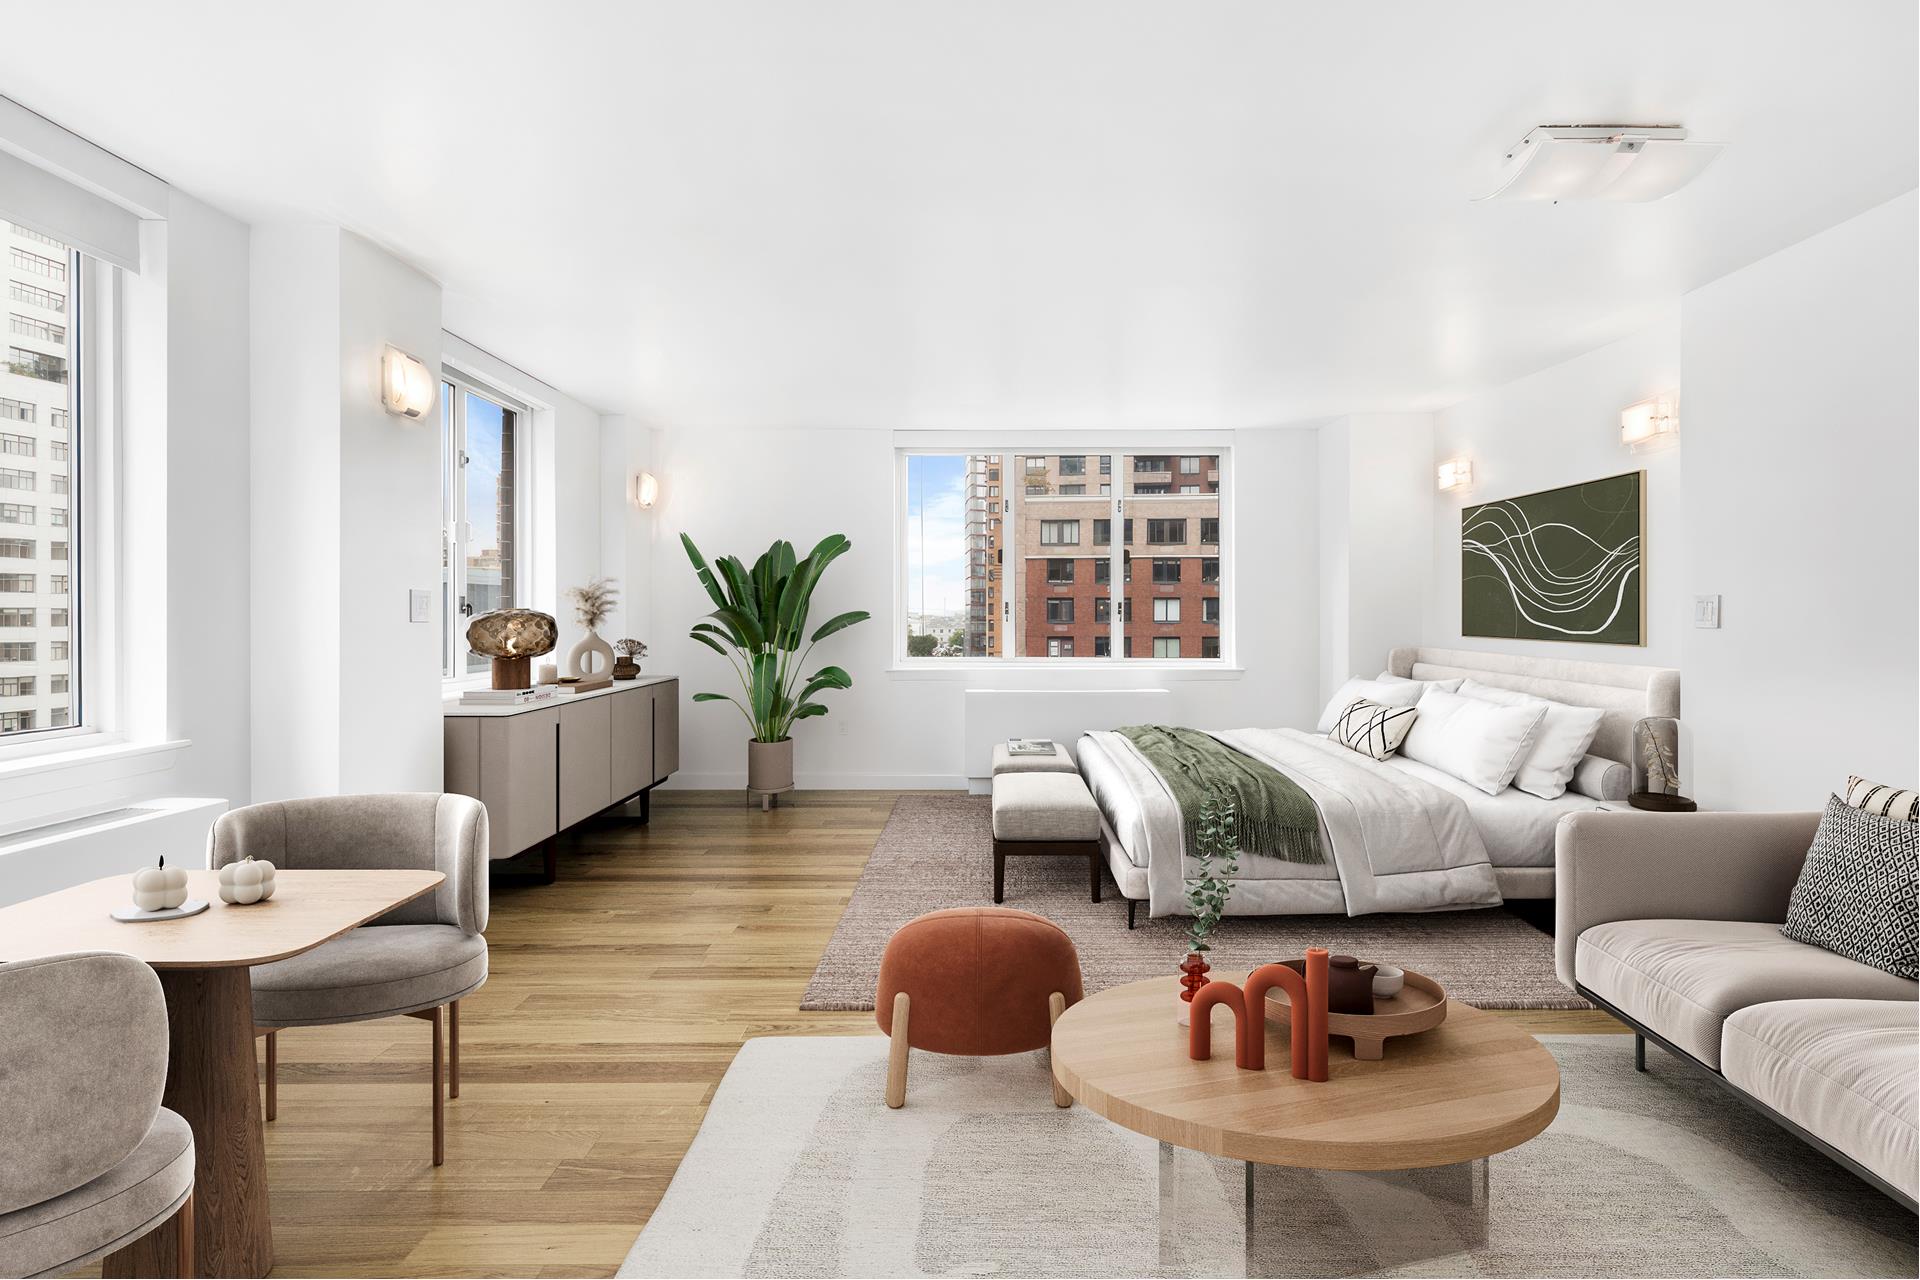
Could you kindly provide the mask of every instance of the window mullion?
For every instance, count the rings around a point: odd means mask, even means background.
[[[1110,451],[1106,456],[1110,457],[1109,530],[1108,560],[1109,570],[1109,662],[1119,662],[1124,658],[1125,608],[1124,556],[1126,548],[1123,499],[1121,493],[1125,483],[1120,475],[1122,454]]]

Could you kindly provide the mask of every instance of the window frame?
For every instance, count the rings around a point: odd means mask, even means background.
[[[452,495],[454,511],[443,511],[441,537],[448,574],[442,609],[442,685],[450,689],[488,680],[486,669],[466,670],[465,626],[477,613],[465,604],[465,549],[471,536],[465,479],[465,392],[490,401],[515,415],[512,444],[514,476],[512,537],[514,546],[515,598],[502,607],[530,607],[533,540],[531,527],[532,437],[535,420],[534,407],[521,397],[443,360],[439,376],[442,430],[459,436],[460,458],[443,446],[442,472],[443,496]]]
[[[1197,438],[1171,446],[1165,433],[1133,440],[1130,433],[1060,433],[1017,436],[939,431],[894,432],[895,472],[894,523],[895,586],[889,621],[893,657],[890,672],[904,676],[977,678],[980,672],[1014,669],[1113,671],[1117,662],[1128,669],[1201,679],[1238,677],[1232,582],[1234,519],[1232,433],[1195,433]],[[1103,458],[1104,465],[1086,467],[1087,474],[1135,476],[1140,456],[1161,462],[1153,476],[1177,470],[1181,456],[1217,457],[1218,486],[1201,496],[1216,498],[1221,541],[1216,554],[1205,557],[1221,562],[1215,581],[1221,601],[1217,657],[1133,658],[1126,628],[1132,617],[1127,589],[1131,582],[1130,539],[1112,536],[1088,558],[1090,527],[1081,528],[1076,542],[1044,542],[1036,525],[1034,547],[1004,547],[1005,569],[1001,616],[988,620],[1014,649],[1025,581],[1034,573],[1042,579],[1041,599],[1045,598],[1046,561],[1067,554],[1103,561],[1103,599],[1107,601],[1106,653],[1093,655],[1086,644],[1071,659],[1010,652],[1001,656],[915,657],[906,652],[906,622],[910,600],[908,504],[911,459],[926,456],[998,455],[1024,480],[1027,465],[1012,460],[1056,458],[1063,455]],[[1117,485],[1118,492],[1072,496],[1070,501],[1086,504],[1087,513],[1077,519],[1100,518],[1117,534],[1137,515],[1150,519],[1157,504],[1181,495],[1134,494]],[[1026,495],[1022,482],[1004,490],[1003,528],[1020,529]],[[1122,645],[1110,642],[1119,633]]]
[[[64,640],[50,639],[32,660],[51,692],[56,676],[65,678],[67,702],[48,709],[47,724],[0,734],[0,766],[122,740],[119,669],[124,657],[111,642],[123,613],[115,545],[122,535],[115,512],[119,506],[117,391],[121,317],[119,269],[63,244],[67,251],[61,274],[43,273],[66,284],[61,384],[66,387],[66,407],[46,409],[46,430],[66,432],[64,458],[53,447],[64,442],[49,440],[48,461],[64,461],[67,485],[60,508],[36,498],[32,542],[47,537],[50,559],[67,566],[68,593],[59,606],[69,619]],[[66,671],[54,672],[42,664],[65,663]],[[0,534],[19,538],[19,530],[5,529]],[[63,709],[66,722],[53,723]]]

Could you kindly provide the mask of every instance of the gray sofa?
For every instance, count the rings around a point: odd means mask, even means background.
[[[1636,1065],[1643,1070],[1646,1039],[1712,1075],[1749,1104],[1906,1205],[1915,1208],[1920,1095],[1914,1064],[1920,1053],[1920,984],[1784,936],[1778,931],[1821,814],[1593,812],[1569,815],[1556,830],[1556,969],[1561,982],[1635,1028]]]

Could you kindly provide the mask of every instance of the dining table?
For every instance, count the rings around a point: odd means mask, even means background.
[[[205,900],[209,909],[185,918],[121,922],[111,913],[131,906],[130,877],[115,875],[0,908],[0,959],[15,960],[82,951],[112,951],[133,955],[157,971],[169,1019],[169,1059],[162,1104],[187,1120],[195,1141],[195,1212],[191,1215],[196,1267],[201,1276],[264,1277],[274,1264],[252,1008],[250,969],[306,952],[437,888],[445,875],[427,870],[279,870],[272,897],[245,906],[221,901],[216,871],[188,871],[188,900]],[[174,1275],[179,1217],[109,1255],[101,1264],[104,1277]]]

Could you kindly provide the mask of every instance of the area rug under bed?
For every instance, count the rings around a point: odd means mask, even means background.
[[[1415,969],[1437,979],[1455,999],[1487,1009],[1584,1009],[1590,1006],[1555,980],[1551,936],[1503,908],[1415,915],[1229,917],[1215,937],[1212,961],[1217,967],[1245,969],[1300,953],[1310,945]],[[942,908],[992,904],[991,803],[988,797],[910,794],[899,798],[803,996],[802,1010],[871,1010],[882,951],[896,929],[921,914]],[[1084,860],[1064,858],[1009,858],[1004,905],[1034,912],[1057,922],[1074,940],[1088,992],[1150,977],[1171,976],[1184,950],[1186,917],[1149,918],[1142,902],[1136,930],[1126,929],[1127,904],[1107,879],[1101,904],[1091,903]]]
[[[915,1053],[906,1108],[892,1112],[882,1104],[888,1041],[876,1036],[764,1038],[746,1042],[718,1088],[700,1132],[619,1273],[623,1276],[1127,1276],[1243,1274],[1242,1166],[1184,1150],[1176,1153],[1180,1215],[1164,1242],[1159,1235],[1157,1144],[1079,1107],[1055,1109],[1042,1053],[984,1060]],[[1484,1224],[1400,1175],[1314,1174],[1319,1193],[1288,1207],[1282,1274],[1510,1276],[1914,1276],[1913,1216],[1726,1095],[1694,1069],[1652,1052],[1647,1074],[1635,1073],[1627,1035],[1544,1037],[1562,1072],[1562,1108],[1547,1132],[1490,1160]],[[1419,1261],[1380,1256],[1380,1224],[1389,1219],[1392,1237],[1418,1241]]]

